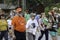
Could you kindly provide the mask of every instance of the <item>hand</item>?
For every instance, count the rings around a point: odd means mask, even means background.
[[[16,40],[16,36],[14,34],[13,36],[13,40]]]
[[[36,31],[39,32],[39,31],[38,27]]]

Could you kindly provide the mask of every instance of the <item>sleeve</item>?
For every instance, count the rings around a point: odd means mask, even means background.
[[[24,17],[24,23],[26,26],[26,21]]]
[[[35,21],[36,27],[38,27],[38,23],[39,22]]]
[[[26,28],[29,28],[29,19],[26,24]]]
[[[37,20],[35,20],[35,25],[36,25],[35,29],[37,29],[38,25],[39,27]]]

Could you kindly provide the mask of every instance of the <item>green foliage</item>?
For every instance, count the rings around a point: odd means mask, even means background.
[[[12,0],[5,0],[6,4],[8,4],[12,2]]]
[[[51,8],[47,7],[45,9],[46,16],[48,16],[48,13],[50,9]]]
[[[60,3],[57,3],[56,5],[59,9],[60,7]]]

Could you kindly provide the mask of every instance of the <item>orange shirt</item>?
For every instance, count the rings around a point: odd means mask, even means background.
[[[12,25],[14,26],[14,30],[21,32],[25,32],[26,28],[25,26],[26,22],[24,18],[24,17],[15,16],[12,20]]]

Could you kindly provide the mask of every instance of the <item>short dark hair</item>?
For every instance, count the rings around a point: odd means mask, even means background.
[[[20,7],[16,7],[15,10],[18,8],[22,8],[22,6],[18,6]]]
[[[3,14],[1,14],[0,17],[1,20],[1,16],[5,17],[5,15]]]
[[[6,15],[2,14],[0,16],[4,16]]]

